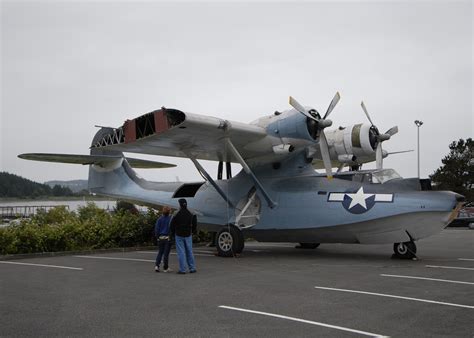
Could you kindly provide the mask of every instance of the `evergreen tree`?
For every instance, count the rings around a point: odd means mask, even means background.
[[[35,182],[16,175],[5,172],[0,172],[0,197],[27,198],[33,198],[49,196],[72,196],[74,195],[70,188],[57,185],[52,188],[48,185]]]
[[[456,192],[465,196],[468,202],[474,200],[474,146],[474,142],[470,137],[465,141],[462,139],[453,142],[449,145],[450,151],[448,155],[446,155],[442,161],[443,165],[434,172],[430,177],[438,190],[450,190]]]

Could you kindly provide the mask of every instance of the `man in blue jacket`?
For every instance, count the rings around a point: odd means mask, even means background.
[[[164,207],[162,211],[162,215],[156,222],[154,230],[154,234],[157,239],[158,243],[158,253],[156,258],[155,269],[156,272],[160,272],[159,268],[161,263],[162,257],[164,264],[163,268],[165,273],[169,271],[168,263],[169,261],[169,255],[171,247],[170,232],[170,223],[171,219],[170,212],[171,211],[169,207]]]
[[[178,274],[186,274],[186,264],[190,273],[196,273],[196,268],[193,254],[192,243],[192,234],[196,233],[197,221],[197,217],[187,209],[187,201],[184,199],[179,199],[180,208],[178,212],[175,213],[171,221],[170,232],[172,237],[175,237],[176,249],[179,262],[179,269]]]

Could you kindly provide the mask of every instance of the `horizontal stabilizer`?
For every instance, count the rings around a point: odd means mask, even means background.
[[[30,160],[49,162],[65,163],[74,164],[91,165],[95,164],[98,165],[110,163],[124,158],[123,156],[105,155],[88,155],[66,154],[37,153],[36,153],[27,153],[18,155],[19,158]],[[176,165],[167,163],[131,158],[125,158],[130,165],[131,167],[144,169],[159,168],[167,168],[176,167]]]

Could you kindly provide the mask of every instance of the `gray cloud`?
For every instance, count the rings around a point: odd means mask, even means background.
[[[416,129],[412,121],[419,118],[425,122],[421,130],[422,175],[427,176],[440,165],[451,141],[474,136],[472,100],[472,5],[471,1],[401,2],[229,3],[192,3],[18,2],[2,1],[2,15],[2,101],[0,123],[0,169],[38,180],[85,178],[88,170],[84,167],[24,161],[17,158],[17,154],[27,152],[87,153],[95,124],[117,126],[127,119],[164,106],[245,122],[278,110],[288,109],[287,96],[292,95],[305,104],[324,110],[337,89],[342,93],[342,99],[332,116],[335,126],[366,121],[359,104],[362,98],[382,131],[398,124],[400,132],[384,146],[388,150],[416,149]],[[178,168],[140,173],[147,178],[157,180],[193,180],[199,177],[188,159],[159,159],[180,164]],[[384,165],[394,168],[407,177],[416,176],[416,152],[389,158]],[[216,165],[207,162],[206,167],[214,174]]]

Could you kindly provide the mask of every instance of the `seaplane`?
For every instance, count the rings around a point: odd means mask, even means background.
[[[341,97],[337,92],[323,116],[315,108],[302,105],[293,98],[289,99],[290,109],[269,114],[249,123],[238,122],[164,107],[128,120],[117,128],[101,127],[94,136],[87,155],[31,153],[18,155],[23,159],[89,165],[88,189],[91,193],[157,208],[164,206],[178,209],[178,199],[186,198],[189,209],[197,215],[199,229],[215,232],[215,243],[219,256],[230,257],[243,253],[246,237],[262,242],[284,242],[299,243],[300,248],[314,249],[322,243],[393,244],[394,256],[405,259],[416,258],[416,241],[437,233],[448,225],[462,205],[464,197],[453,192],[431,190],[430,180],[415,178],[403,178],[393,169],[383,168],[383,159],[390,154],[381,145],[398,132],[398,127],[392,127],[382,134],[373,122],[363,101],[361,106],[369,122],[331,129],[332,123],[329,117]],[[173,164],[130,157],[124,153],[131,153],[188,158],[202,177],[201,181],[163,183],[148,181],[140,177],[134,169],[155,169],[175,167]],[[201,160],[216,161],[217,175],[213,176],[200,164]],[[362,170],[361,164],[376,161],[376,170]],[[232,163],[240,164],[242,169],[238,174],[232,175]]]

